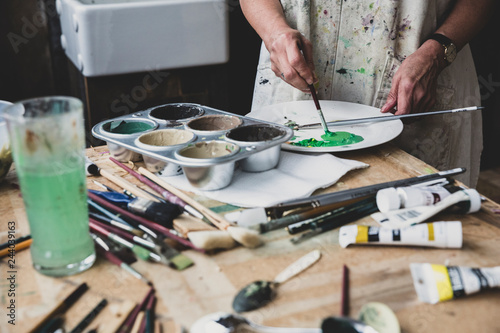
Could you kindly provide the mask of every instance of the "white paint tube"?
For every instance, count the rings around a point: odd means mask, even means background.
[[[403,245],[448,248],[461,248],[463,239],[462,234],[462,225],[460,221],[451,221],[447,222],[441,221],[440,222],[426,223],[408,227],[401,229],[394,229],[382,228],[374,226],[351,225],[341,227],[339,231],[339,243],[341,247],[346,248],[349,244],[390,245]]]
[[[473,189],[463,189],[450,195],[434,205],[413,207],[383,213],[379,212],[372,214],[371,217],[384,227],[392,229],[399,229],[423,222],[440,212],[452,206],[456,206],[459,213],[471,213],[479,211],[481,207],[481,197],[477,191]]]
[[[85,158],[85,171],[87,176],[92,176],[92,175],[96,176],[99,175],[100,170],[94,162],[90,160],[86,155]]]
[[[439,302],[450,300],[460,297],[479,292],[485,289],[500,287],[500,266],[495,267],[477,268],[454,266],[449,266],[425,263],[411,263],[410,268],[414,285],[417,294],[420,300],[427,303],[435,304]]]
[[[383,189],[378,191],[376,196],[376,200],[378,208],[381,212],[391,211],[403,208],[409,208],[419,206],[427,206],[435,204],[447,197],[451,194],[462,189],[461,187],[451,185],[443,186],[436,185],[434,186],[420,186],[398,187],[396,188],[392,187]]]

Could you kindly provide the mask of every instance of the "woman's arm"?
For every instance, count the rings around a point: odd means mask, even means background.
[[[245,17],[262,39],[271,57],[271,68],[276,76],[280,77],[288,83],[295,87],[304,91],[308,91],[308,85],[313,83],[317,80],[314,74],[314,67],[312,55],[312,43],[298,31],[290,27],[287,23],[279,0],[240,0],[241,7]]]
[[[422,112],[428,111],[435,103],[437,78],[441,72],[447,65],[445,58],[444,47],[438,42],[434,40],[426,40],[419,49],[405,59],[393,78],[391,90],[385,104],[382,108],[382,112],[394,112],[398,115],[402,114]],[[443,23],[435,32],[444,35],[453,41],[458,50],[462,49],[484,26],[489,18],[494,5],[494,0],[457,0],[449,15]]]

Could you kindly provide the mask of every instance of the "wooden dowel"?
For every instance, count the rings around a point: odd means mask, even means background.
[[[145,191],[136,186],[122,177],[116,175],[106,170],[102,169],[101,168],[100,173],[101,175],[117,185],[127,190],[133,194],[139,197],[142,197],[151,200],[155,202],[159,202],[157,199]]]

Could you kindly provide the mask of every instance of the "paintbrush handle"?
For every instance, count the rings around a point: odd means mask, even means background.
[[[308,268],[320,259],[322,253],[318,250],[313,250],[315,251],[310,252],[297,260],[286,268],[282,272],[277,275],[273,282],[278,283],[282,283],[298,274]]]
[[[88,196],[93,200],[101,205],[135,221],[138,223],[143,225],[156,231],[161,233],[165,236],[175,240],[182,244],[200,252],[204,253],[205,250],[196,247],[189,241],[183,238],[176,235],[166,227],[144,218],[136,215],[124,209],[109,202],[95,194],[91,192],[88,192]]]
[[[183,199],[171,192],[160,186],[149,178],[140,173],[111,157],[110,156],[110,160],[125,170],[136,178],[143,183],[147,185],[155,191],[161,194],[165,199],[174,204],[176,204],[183,208],[186,212],[192,215],[201,219],[203,218],[202,214],[186,203]],[[153,175],[152,173],[149,174]]]
[[[117,185],[129,191],[133,194],[137,196],[145,198],[155,202],[159,202],[157,199],[148,193],[129,182],[123,178],[116,175],[106,170],[102,169],[101,168],[100,173],[101,175]]]
[[[327,122],[326,124],[329,126],[337,126],[348,125],[372,122],[379,122],[390,121],[415,117],[430,116],[435,115],[452,113],[461,112],[472,111],[484,109],[484,107],[473,106],[473,107],[460,108],[440,111],[417,113],[407,114],[370,117],[354,119],[343,120]],[[323,125],[318,123],[314,124],[299,125],[298,128],[301,129],[314,128],[318,128]]]
[[[160,186],[178,197],[184,201],[189,205],[194,208],[202,214],[219,229],[224,230],[231,226],[230,222],[225,219],[208,208],[202,205],[188,195],[179,190],[166,182],[159,177],[150,172],[146,169],[140,166],[139,172],[158,184]]]

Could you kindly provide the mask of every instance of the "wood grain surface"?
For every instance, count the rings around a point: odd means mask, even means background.
[[[500,289],[490,290],[460,299],[433,305],[420,302],[414,290],[408,263],[417,262],[482,267],[500,265],[500,215],[493,212],[499,205],[487,199],[483,204],[480,212],[468,215],[439,214],[433,221],[446,220],[459,220],[463,222],[464,245],[462,249],[437,249],[416,247],[354,246],[343,249],[338,245],[338,229],[330,231],[297,245],[290,243],[291,236],[283,229],[263,234],[264,245],[255,249],[239,246],[233,249],[206,254],[187,249],[182,252],[194,261],[195,265],[182,271],[177,271],[163,265],[138,261],[132,265],[154,283],[158,300],[155,311],[166,332],[177,332],[182,327],[188,329],[200,317],[215,312],[232,312],[231,304],[234,296],[242,287],[255,280],[270,280],[292,262],[314,249],[322,250],[322,258],[312,267],[280,286],[277,299],[264,308],[243,314],[250,320],[267,326],[296,327],[319,327],[323,318],[340,315],[343,264],[349,267],[350,315],[355,318],[363,304],[375,301],[385,303],[395,312],[404,333],[423,332],[500,332]],[[89,327],[104,327],[106,322],[115,321],[147,294],[148,286],[100,258],[88,271],[70,277],[51,278],[33,271],[29,250],[16,253],[17,278],[16,283],[16,326],[9,325],[4,313],[9,302],[6,259],[0,260],[1,280],[1,307],[0,332],[25,332],[44,316],[80,283],[86,282],[90,288],[66,315],[66,328],[72,328],[82,317],[105,296],[110,303]],[[336,185],[316,193],[335,191],[411,177],[437,171],[426,164],[389,144],[377,147],[335,155],[344,158],[354,159],[370,164],[369,168],[348,172]],[[30,233],[15,173],[12,169],[7,178],[0,186],[0,243],[6,240],[7,221],[15,221],[17,237]],[[144,189],[149,189],[108,160],[106,146],[88,149],[87,154],[98,166],[112,171]],[[190,193],[188,194],[204,205],[218,211],[226,210],[224,204]],[[101,190],[91,180],[96,179],[113,188],[118,187],[102,177],[88,177],[88,188]],[[353,223],[367,225],[376,225],[375,221],[368,217]],[[181,218],[175,224],[184,225]]]

